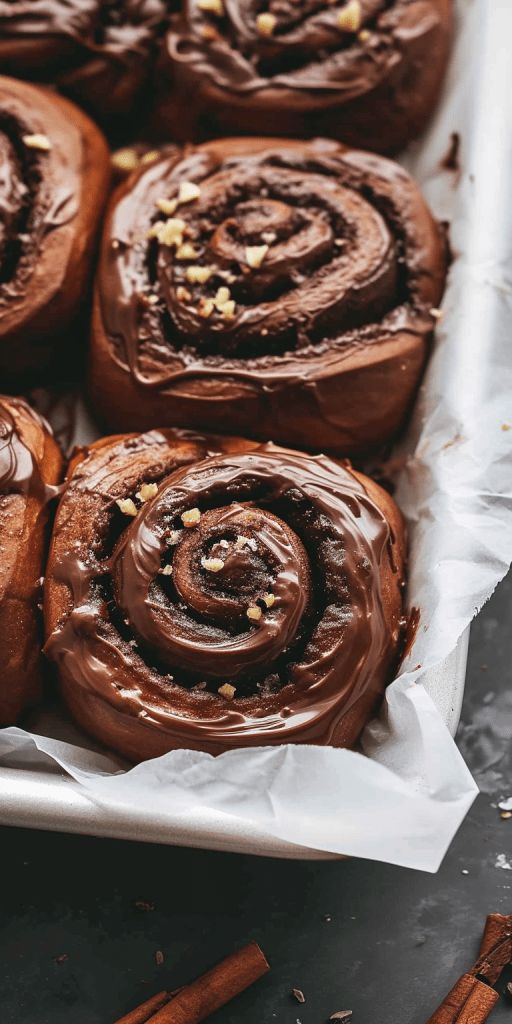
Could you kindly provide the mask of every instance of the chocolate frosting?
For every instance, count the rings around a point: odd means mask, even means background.
[[[99,132],[81,112],[48,91],[0,76],[0,342],[4,342],[0,356],[0,367],[7,381],[43,362],[46,356],[45,346],[53,347],[84,300],[93,238],[108,180],[108,159],[105,144]],[[83,194],[87,184],[96,188],[93,196]]]
[[[218,425],[216,399],[229,396],[222,387],[232,385],[235,398],[257,390],[272,404],[272,394],[281,401],[280,421],[291,384],[317,407],[311,444],[343,451],[345,424],[336,425],[341,406],[332,386],[366,350],[373,362],[388,342],[399,342],[404,364],[407,348],[417,351],[415,372],[405,403],[416,381],[433,321],[430,309],[440,301],[446,262],[441,235],[411,178],[396,163],[325,140],[303,143],[274,140],[227,140],[184,151],[169,149],[118,192],[107,219],[99,268],[92,361],[95,396],[111,425],[140,426],[139,416],[159,398],[159,418],[187,426]],[[174,201],[183,182],[199,186],[198,198],[178,205],[169,223],[181,224],[179,241],[188,244],[188,255],[158,232],[167,223],[159,208],[162,200]],[[248,428],[258,436],[289,440],[289,433],[274,431],[268,410]],[[222,408],[222,429],[234,429],[240,410],[234,406],[232,421],[227,407]],[[207,277],[202,283],[190,283],[191,265]],[[258,266],[247,265],[251,251],[264,256]],[[403,396],[394,412],[393,430],[403,410]],[[132,414],[124,415],[130,386]],[[109,388],[109,366],[115,373],[115,385]],[[203,409],[194,409],[194,398],[203,399]]]
[[[52,433],[49,425],[22,399],[11,398],[5,401],[0,398],[0,494],[12,493],[26,495],[33,494],[39,497],[46,495],[46,489],[38,463],[33,452],[25,442],[20,434],[13,413],[16,409],[24,417],[28,417],[45,432]]]
[[[48,500],[57,493],[61,467],[61,458],[47,423],[22,399],[0,396],[0,528],[2,557],[0,561],[0,725],[13,724],[23,709],[38,698],[41,679],[41,651],[40,582],[43,570],[47,539],[46,528],[49,512]]]
[[[157,42],[163,30],[171,4],[163,0],[0,0],[0,65],[5,72],[57,84],[69,95],[89,108],[102,120],[110,113],[122,114],[133,113],[133,104],[149,73]]]
[[[452,29],[452,0],[350,0],[334,3],[323,0],[274,0],[255,5],[249,0],[225,0],[214,9],[198,0],[185,0],[182,11],[171,19],[160,64],[161,89],[160,122],[178,140],[220,131],[301,134],[324,133],[377,151],[394,151],[420,130],[433,105],[445,67]]]
[[[72,475],[58,512],[49,564],[46,603],[49,638],[45,651],[57,662],[65,696],[79,721],[110,745],[137,760],[181,745],[218,752],[229,747],[281,742],[344,743],[343,722],[359,701],[374,703],[398,655],[402,624],[400,615],[404,552],[400,517],[390,498],[365,478],[323,456],[314,457],[268,445],[189,435],[175,431],[154,431],[141,437],[102,442],[85,456]],[[129,498],[138,508],[137,516],[120,520],[119,505]],[[200,511],[194,526],[183,525],[192,509]],[[390,619],[390,583],[395,595]],[[143,484],[154,485],[146,496]]]

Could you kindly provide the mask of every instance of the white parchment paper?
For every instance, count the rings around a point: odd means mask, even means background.
[[[397,498],[409,521],[411,544],[409,604],[421,610],[420,629],[398,679],[389,687],[381,715],[368,726],[363,737],[364,754],[323,748],[288,746],[235,751],[217,757],[181,750],[128,770],[117,759],[55,738],[59,733],[51,723],[39,728],[53,737],[10,728],[0,733],[0,765],[45,773],[52,761],[79,783],[87,797],[107,815],[121,808],[138,822],[142,808],[167,829],[170,843],[179,821],[197,822],[198,844],[231,822],[234,836],[247,827],[310,850],[372,858],[434,872],[477,793],[475,785],[436,706],[419,681],[425,672],[443,661],[508,568],[512,554],[512,84],[509,74],[512,7],[508,0],[459,0],[459,36],[440,110],[426,138],[406,156],[405,163],[417,177],[439,218],[449,221],[454,259],[434,353],[405,443],[398,449]],[[453,131],[460,134],[460,171],[441,168]]]

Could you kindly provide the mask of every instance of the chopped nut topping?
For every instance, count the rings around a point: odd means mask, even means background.
[[[198,0],[198,5],[199,9],[205,12],[214,14],[220,17],[224,15],[225,11],[224,7],[223,0]]]
[[[172,546],[174,546],[178,544],[181,538],[183,531],[181,530],[172,530],[167,538],[167,543]]]
[[[195,527],[199,523],[201,516],[200,510],[197,507],[186,511],[181,515],[181,519],[185,527],[188,528]]]
[[[226,683],[218,687],[218,693],[226,699],[231,701],[234,697],[236,692],[236,688],[230,684]]]
[[[179,302],[188,302],[192,300],[192,296],[190,292],[183,286],[178,286],[176,290],[176,295]]]
[[[116,503],[123,514],[134,517],[139,513],[135,504],[131,498],[126,499],[117,499]]]
[[[246,614],[248,619],[252,621],[259,621],[263,615],[262,610],[259,606],[255,605],[250,605],[247,609]]]
[[[189,283],[194,284],[202,284],[207,282],[211,276],[212,270],[208,267],[203,267],[196,265],[187,268],[186,273],[186,277]]]
[[[259,13],[256,19],[256,26],[257,30],[261,35],[270,36],[273,34],[277,21],[277,17],[269,12]]]
[[[337,20],[337,24],[340,29],[347,32],[358,32],[361,27],[362,21],[362,10],[360,0],[348,0],[346,6],[338,13]]]
[[[235,547],[238,550],[242,550],[247,545],[253,552],[257,552],[257,541],[253,538],[249,538],[243,535],[241,535],[236,538]]]
[[[176,258],[179,260],[186,260],[197,259],[199,253],[190,242],[185,242],[177,248],[176,253]]]
[[[233,319],[235,315],[235,301],[231,299],[226,302],[222,304],[217,303],[217,309],[222,315],[226,319]]]
[[[433,319],[439,320],[442,319],[442,318],[444,314],[443,310],[434,307],[429,310],[430,317],[431,315]]]
[[[191,202],[199,198],[201,191],[200,187],[195,183],[188,181],[180,182],[178,194],[178,202],[179,204]]]
[[[149,230],[147,234],[148,238],[156,237],[161,244],[172,246],[178,246],[182,244],[183,240],[183,235],[186,225],[184,221],[179,218],[171,218],[166,221],[157,221]]]
[[[370,33],[367,29],[363,29],[358,33],[358,37],[359,41],[364,43],[368,41],[370,37]]]
[[[160,575],[168,576],[172,575],[173,570],[171,565],[169,564],[165,564],[159,571]]]
[[[259,268],[262,264],[269,249],[269,244],[264,244],[259,246],[250,246],[246,247],[245,252],[246,263],[252,268],[255,269]]]
[[[271,592],[264,594],[262,599],[267,608],[271,608],[275,602],[275,595]]]
[[[111,162],[114,167],[122,171],[130,172],[136,169],[140,163],[136,152],[134,149],[126,147],[114,152],[111,157]]]
[[[156,305],[159,301],[159,297],[155,294],[150,294],[146,296],[145,297],[146,302],[150,305]]]
[[[220,571],[224,568],[224,561],[219,558],[207,558],[205,557],[201,559],[201,565],[206,571],[216,573]]]
[[[219,309],[229,301],[231,297],[231,294],[229,288],[222,286],[218,288],[214,301],[216,308]]]
[[[151,483],[146,483],[142,485],[136,495],[137,498],[144,503],[145,502],[155,496],[158,492],[158,485],[153,482]]]
[[[48,137],[41,133],[36,133],[34,134],[27,134],[22,137],[22,141],[27,147],[43,151],[50,151],[52,147],[51,143]]]
[[[178,203],[177,199],[172,199],[160,198],[156,201],[156,205],[159,210],[167,216],[171,216],[175,213]]]
[[[158,150],[149,150],[140,158],[140,164],[145,165],[155,162],[159,158],[160,154]]]
[[[214,303],[212,299],[206,298],[201,298],[198,305],[197,310],[198,315],[205,319],[209,318],[212,314],[214,310]]]

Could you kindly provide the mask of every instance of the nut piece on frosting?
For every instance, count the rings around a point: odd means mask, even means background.
[[[262,264],[269,249],[269,244],[263,244],[258,246],[248,246],[245,250],[245,256],[247,265],[253,269],[258,269]]]
[[[186,528],[191,528],[196,526],[199,522],[201,517],[201,511],[196,507],[189,510],[184,511],[181,516],[181,520]]]
[[[248,619],[255,622],[259,621],[262,617],[262,609],[257,605],[250,605],[247,609],[246,614]]]
[[[126,499],[117,499],[116,502],[121,512],[125,515],[133,517],[137,516],[138,512],[137,508],[134,502],[130,497]]]
[[[46,152],[52,149],[51,143],[47,136],[41,133],[23,135],[22,139],[23,143],[29,148],[35,149]]]
[[[357,33],[361,27],[362,21],[362,9],[360,0],[348,0],[347,4],[339,13],[337,17],[337,25],[342,31]]]
[[[277,22],[277,18],[269,12],[261,12],[256,19],[256,26],[257,30],[261,35],[270,36],[273,34]]]
[[[236,692],[236,687],[232,686],[231,684],[225,683],[218,688],[218,693],[226,699],[231,701],[234,697]]]
[[[153,482],[151,483],[146,483],[142,484],[139,490],[136,494],[136,496],[140,501],[144,503],[154,497],[158,492],[158,485]]]

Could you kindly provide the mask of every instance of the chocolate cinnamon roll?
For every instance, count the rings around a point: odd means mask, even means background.
[[[415,184],[403,169],[389,160],[322,139],[307,143],[282,140],[230,139],[187,150],[170,149],[122,186],[113,199],[105,225],[94,303],[90,387],[96,408],[110,429],[148,429],[156,423],[231,433],[339,454],[360,453],[385,442],[399,431],[411,404],[426,359],[436,308],[442,295],[446,265],[444,240]]]
[[[88,284],[97,229],[109,182],[109,156],[103,137],[89,119],[69,102],[47,91],[16,80],[0,77],[0,370],[4,386],[42,368],[65,338],[69,350],[71,329],[76,331]]]
[[[13,724],[23,710],[38,698],[41,681],[41,654],[42,632],[39,609],[42,596],[41,587],[47,539],[48,502],[55,492],[61,469],[61,456],[48,426],[22,399],[0,397],[0,520],[1,542],[0,579],[0,725]]]
[[[449,54],[452,33],[453,0],[272,0],[185,0],[182,13],[172,18],[161,54],[156,124],[164,138],[172,137],[181,140],[225,134],[256,134],[333,137],[351,145],[387,153],[396,152],[422,130],[436,102]]]
[[[401,641],[405,542],[401,515],[388,494],[366,477],[324,456],[315,457],[273,446],[170,430],[155,430],[145,434],[107,438],[91,446],[74,460],[55,523],[45,586],[46,652],[57,665],[65,700],[78,722],[107,745],[135,762],[181,747],[217,753],[240,746],[298,742],[343,746],[353,744],[395,668]]]
[[[0,0],[0,66],[4,73],[58,85],[61,90],[86,109],[100,122],[115,128],[120,118],[133,118],[134,110],[139,108],[171,4],[165,0]]]

